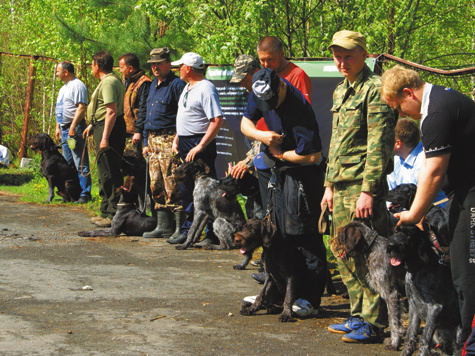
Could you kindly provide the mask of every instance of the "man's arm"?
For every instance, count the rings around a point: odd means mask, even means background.
[[[411,225],[420,222],[429,209],[442,186],[444,181],[444,177],[447,171],[451,153],[447,153],[440,156],[426,158],[419,173],[417,190],[415,198],[410,210],[395,214],[395,217],[400,219],[397,225]]]
[[[207,130],[205,134],[198,145],[191,149],[188,153],[186,158],[186,162],[193,161],[196,155],[204,149],[204,147],[208,145],[217,135],[223,123],[222,115],[211,119]]]
[[[142,134],[144,127],[147,114],[147,101],[151,82],[145,81],[147,82],[143,82],[138,91],[139,105],[138,103],[139,110],[134,124],[135,128],[135,132],[132,139],[133,144],[137,144],[142,138]]]
[[[77,107],[73,120],[71,123],[68,134],[71,138],[72,137],[76,136],[76,128],[79,122],[84,118],[86,111],[86,104],[81,102],[76,105]]]
[[[250,139],[259,141],[263,143],[267,146],[280,145],[283,141],[283,136],[276,133],[272,131],[262,131],[257,129],[255,123],[251,120],[243,116],[241,122],[241,130],[244,135]]]
[[[106,108],[106,113],[103,133],[99,148],[100,149],[108,149],[109,147],[109,140],[110,134],[115,124],[116,119],[117,107],[117,103],[115,102],[113,103],[105,104]]]

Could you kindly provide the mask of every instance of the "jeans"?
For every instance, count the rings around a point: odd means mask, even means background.
[[[82,136],[86,126],[85,120],[82,120],[76,127],[76,146],[74,150],[71,150],[67,143],[68,134],[70,125],[68,124],[61,127],[62,152],[64,157],[69,164],[74,166],[77,170],[80,184],[82,190],[80,195],[91,199],[91,178],[89,174],[89,157],[87,147],[85,152],[82,164],[82,172],[81,169],[81,158],[86,141]]]

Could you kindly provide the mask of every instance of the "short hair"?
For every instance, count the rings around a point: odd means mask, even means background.
[[[138,57],[133,53],[129,53],[126,53],[119,57],[118,61],[123,60],[124,60],[124,63],[128,66],[132,66],[135,70],[139,70],[140,68],[140,62]]]
[[[92,58],[95,63],[97,64],[99,69],[107,73],[112,72],[113,68],[114,61],[112,55],[107,51],[99,51],[94,54]]]
[[[74,75],[75,73],[74,65],[69,61],[62,61],[58,63],[59,66],[60,64],[63,70],[67,70],[70,73]]]
[[[284,50],[283,49],[283,45],[280,39],[274,36],[269,36],[262,38],[259,42],[257,46],[257,51],[260,52],[264,52],[279,53]]]
[[[395,133],[395,138],[400,140],[404,145],[411,149],[417,146],[420,141],[420,132],[418,124],[412,119],[408,118],[400,118],[396,124]]]
[[[190,66],[191,70],[196,73],[198,74],[205,75],[206,73],[207,67],[206,65],[202,68],[197,68]]]
[[[405,68],[401,65],[397,65],[392,68],[384,72],[382,78],[382,82],[381,93],[382,97],[392,98],[394,99],[403,97],[403,92],[404,88],[411,88],[418,89],[423,86],[424,82],[420,76],[416,71],[409,69]]]

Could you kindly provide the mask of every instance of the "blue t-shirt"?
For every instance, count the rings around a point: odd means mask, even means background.
[[[300,155],[306,155],[320,152],[322,148],[317,121],[312,107],[305,98],[302,93],[286,80],[282,79],[286,84],[286,97],[282,104],[276,109],[266,112],[262,112],[258,107],[255,100],[255,94],[251,93],[248,103],[243,115],[254,122],[257,122],[263,116],[268,129],[284,136],[284,141],[281,147],[283,151],[293,150]]]

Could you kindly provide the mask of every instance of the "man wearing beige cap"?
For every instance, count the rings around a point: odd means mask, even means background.
[[[367,56],[365,37],[361,33],[343,30],[335,33],[330,47],[337,69],[346,78],[335,89],[333,97],[333,127],[325,183],[325,192],[321,204],[323,209],[325,203],[333,214],[331,248],[337,260],[339,272],[349,292],[351,317],[340,324],[331,324],[328,329],[333,332],[345,334],[341,339],[346,342],[374,342],[380,340],[382,331],[387,325],[387,312],[385,303],[366,281],[367,267],[363,256],[348,257],[344,260],[340,258],[342,249],[336,241],[336,233],[350,222],[353,216],[370,220],[374,229],[382,236],[388,236],[389,228],[389,219],[385,203],[388,190],[386,176],[393,170],[392,151],[394,144],[394,132],[397,114],[380,98],[381,79],[365,63]]]
[[[166,47],[151,50],[150,60],[152,71],[155,77],[151,83],[147,103],[147,112],[144,129],[144,155],[149,155],[150,186],[157,211],[157,226],[155,230],[142,234],[147,238],[156,238],[173,236],[178,238],[181,234],[181,229],[185,216],[181,204],[179,190],[179,185],[175,184],[171,174],[172,170],[178,163],[178,158],[172,151],[173,142],[176,132],[176,118],[178,107],[178,101],[186,83],[175,75],[171,70],[170,52]],[[173,213],[175,217],[175,226],[173,226]]]

